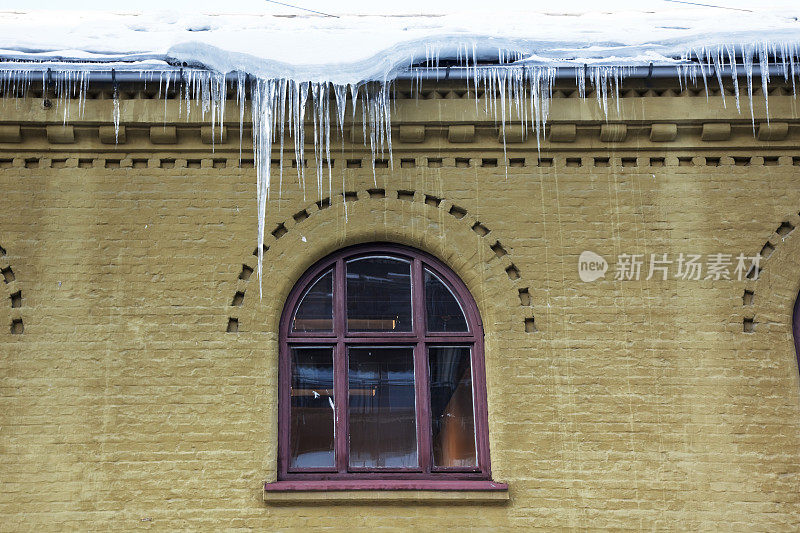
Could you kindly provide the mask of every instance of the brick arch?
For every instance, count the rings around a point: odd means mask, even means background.
[[[800,288],[800,240],[796,237],[800,223],[800,214],[795,213],[784,218],[758,251],[761,257],[759,267],[753,267],[747,272],[745,287],[742,294],[742,331],[746,333],[755,333],[757,323],[774,322],[770,315],[765,313],[777,296],[782,303],[786,296],[786,290],[792,291],[791,304],[787,307],[791,324],[791,313]]]
[[[538,331],[534,316],[531,291],[522,274],[513,261],[511,251],[492,235],[492,230],[470,214],[468,210],[441,197],[420,191],[401,189],[370,188],[362,191],[352,191],[312,203],[277,225],[266,235],[264,247],[265,266],[283,265],[281,259],[289,250],[285,249],[289,234],[298,234],[301,247],[307,243],[302,231],[312,228],[306,220],[326,218],[325,227],[338,223],[336,230],[337,238],[327,237],[307,253],[286,272],[264,272],[264,289],[276,285],[276,276],[281,279],[278,285],[285,288],[285,294],[273,294],[269,296],[278,317],[285,298],[299,276],[318,259],[344,246],[369,242],[394,242],[418,248],[434,255],[446,263],[467,285],[478,303],[485,321],[488,309],[484,298],[480,298],[480,285],[475,274],[474,263],[485,263],[486,271],[483,279],[502,279],[508,288],[502,306],[502,312],[507,315],[511,312],[520,330],[531,333]],[[242,323],[245,298],[251,299],[258,296],[258,284],[249,282],[255,279],[254,273],[258,248],[251,255],[243,260],[235,291],[228,303],[229,313],[227,332],[238,332]],[[395,226],[377,228],[373,225],[345,223],[345,217],[381,217],[383,223],[390,212],[402,213]],[[469,250],[459,250],[447,236],[452,230],[460,234],[455,240],[471,237],[477,238],[481,244],[477,259],[465,256]],[[376,202],[392,203],[396,209],[373,210]]]
[[[762,260],[757,276],[753,275],[746,281],[742,301],[738,308],[744,311],[737,317],[744,322],[744,338],[740,337],[735,341],[737,348],[748,354],[757,354],[758,361],[764,368],[766,373],[772,372],[779,380],[792,380],[792,385],[785,381],[778,386],[793,386],[796,394],[800,389],[800,369],[794,340],[793,313],[800,289],[800,237],[800,217],[796,214],[784,219],[767,241],[770,245],[764,252],[767,257]],[[741,321],[736,328],[741,332]]]
[[[6,249],[0,246],[0,279],[6,293],[7,299],[6,301],[11,310],[9,328],[11,334],[22,334],[24,331],[24,324],[20,312],[23,302],[22,290],[17,285],[15,271],[9,263]]]

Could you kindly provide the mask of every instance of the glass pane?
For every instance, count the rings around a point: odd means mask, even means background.
[[[349,463],[352,467],[392,468],[408,468],[418,466],[417,450],[415,394],[413,362],[413,348],[370,347],[366,348],[349,348]]]
[[[329,270],[317,279],[303,297],[298,307],[293,320],[292,329],[297,332],[331,332],[333,328],[333,271]]]
[[[334,434],[333,353],[332,348],[293,348],[292,353],[290,435],[290,468],[334,467]]]
[[[433,448],[433,463],[435,467],[476,467],[476,455],[470,353],[470,347],[430,347],[429,352],[429,360],[432,434]]]
[[[349,331],[369,332],[374,331],[412,331],[411,286],[411,266],[409,262],[383,257],[370,257],[347,262],[347,327]]]
[[[466,320],[458,301],[446,285],[433,273],[426,269],[424,273],[427,322],[427,330],[434,332],[464,332],[468,331]]]

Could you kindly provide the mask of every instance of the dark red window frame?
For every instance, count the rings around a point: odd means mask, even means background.
[[[302,275],[287,298],[280,322],[278,482],[266,484],[266,490],[405,489],[480,490],[505,490],[507,485],[491,481],[482,322],[475,302],[465,285],[446,265],[431,255],[409,247],[384,242],[344,248],[319,261]],[[417,410],[417,438],[419,468],[384,470],[349,469],[347,463],[348,429],[347,372],[347,347],[413,345]],[[291,348],[305,346],[334,345],[335,448],[336,467],[327,471],[316,469],[290,469],[290,428]],[[477,464],[475,468],[433,469],[427,354],[427,346],[458,345],[471,347],[473,402]],[[345,261],[361,257],[378,255],[411,261],[413,327],[411,332],[347,332],[345,325]],[[327,333],[291,331],[292,317],[305,292],[320,275],[334,266],[334,331]],[[447,284],[460,303],[469,329],[468,333],[426,332],[423,268],[431,270]]]

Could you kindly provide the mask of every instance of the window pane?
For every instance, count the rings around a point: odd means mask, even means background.
[[[317,279],[303,297],[296,311],[292,326],[293,331],[304,332],[331,332],[333,328],[333,272],[330,270]]]
[[[431,410],[433,453],[433,463],[435,467],[476,467],[476,457],[470,353],[470,347],[430,347],[429,352],[429,359]]]
[[[290,467],[295,468],[322,467],[334,467],[334,429],[333,360],[331,348],[293,348],[292,354],[291,404],[290,425]]]
[[[412,327],[410,262],[382,257],[369,257],[347,262],[347,329],[351,331],[369,332],[374,331],[411,331]]]
[[[446,285],[433,273],[426,269],[424,273],[427,322],[427,330],[434,332],[463,332],[468,331],[466,320],[458,301]]]
[[[355,467],[373,467],[406,468],[418,466],[417,449],[413,348],[371,347],[367,348],[349,348],[349,465]]]

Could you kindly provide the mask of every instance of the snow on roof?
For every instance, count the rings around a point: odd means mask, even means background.
[[[73,11],[0,12],[0,57],[12,60],[83,62],[125,61],[141,67],[144,60],[200,66],[220,72],[241,71],[261,77],[349,83],[372,79],[386,79],[415,62],[477,55],[480,60],[497,60],[500,54],[529,63],[559,66],[572,64],[615,65],[669,64],[694,51],[716,49],[732,51],[735,47],[786,47],[793,52],[800,42],[800,6],[795,2],[774,2],[768,7],[749,7],[744,10],[706,7],[658,1],[642,1],[632,7],[630,2],[603,3],[601,9],[586,2],[568,2],[535,11],[475,11],[437,15],[344,15],[337,18],[311,15],[159,13],[120,13]]]

